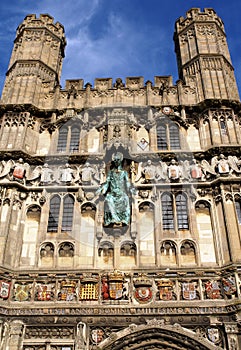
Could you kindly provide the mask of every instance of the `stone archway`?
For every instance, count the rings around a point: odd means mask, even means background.
[[[214,345],[213,343],[201,336],[185,328],[178,324],[170,325],[165,325],[164,322],[155,319],[148,321],[146,325],[137,325],[133,324],[123,330],[116,333],[112,333],[109,338],[106,339],[98,345],[97,349],[102,350],[169,350],[222,350],[222,348]]]

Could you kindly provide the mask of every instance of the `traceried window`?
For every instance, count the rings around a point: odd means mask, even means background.
[[[181,264],[186,265],[192,264],[196,264],[197,262],[196,254],[196,250],[195,246],[193,242],[189,240],[187,240],[183,242],[180,248],[180,254],[181,252],[180,260]]]
[[[59,129],[58,140],[57,147],[57,151],[58,153],[62,153],[71,152],[69,153],[77,152],[79,151],[80,139],[80,129],[78,125],[74,125],[72,126],[64,126]]]
[[[175,124],[174,124],[169,127],[170,149],[180,149],[180,142],[179,127]]]
[[[160,150],[170,150],[168,149],[174,150],[179,149],[181,148],[180,141],[180,132],[179,127],[176,123],[171,124],[168,122],[165,123],[157,125],[156,131],[157,137],[157,149]]]
[[[162,205],[162,219],[163,229],[166,230],[173,230],[174,228],[174,220],[173,203],[173,199],[171,194],[165,193],[162,196],[162,201],[161,199]]]
[[[162,224],[163,230],[188,230],[189,228],[188,211],[187,198],[185,194],[181,193],[176,194],[175,196],[171,193],[164,193],[161,198],[162,210]]]
[[[56,195],[57,196],[52,197],[50,201],[50,206],[48,223],[48,227],[47,231],[50,232],[57,232],[58,230],[59,215],[60,207],[60,201],[61,203],[60,197]]]
[[[187,204],[187,200],[186,196],[182,194],[178,194],[176,197],[176,202],[177,220],[178,230],[187,229],[188,229],[188,213]]]
[[[63,209],[62,224],[61,231],[63,231],[67,232],[72,231],[73,216],[74,204],[74,200],[72,196],[65,196],[64,198],[63,205]]]
[[[74,204],[74,199],[71,195],[67,195],[62,198],[61,199],[59,195],[55,195],[51,198],[50,202],[50,206],[47,231],[50,232],[68,232],[72,231],[73,220]]]
[[[62,127],[61,129],[60,127],[59,133],[57,149],[57,152],[66,152],[67,146],[68,130],[66,127]]]
[[[167,144],[167,143],[166,126],[159,125],[158,127],[157,125],[157,146],[158,150],[166,150],[168,149]]]
[[[176,265],[177,261],[177,251],[175,243],[169,240],[167,241],[162,242],[161,249],[161,264],[164,265]]]
[[[235,205],[237,217],[238,223],[241,224],[241,198],[235,198]]]
[[[75,126],[71,128],[71,132],[70,147],[70,152],[78,152],[79,150],[80,134],[80,129],[77,127]]]

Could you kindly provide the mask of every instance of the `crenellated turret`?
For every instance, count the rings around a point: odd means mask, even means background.
[[[24,103],[38,105],[45,92],[51,90],[59,83],[62,67],[62,62],[64,55],[64,49],[66,44],[63,26],[58,22],[54,24],[52,17],[46,14],[42,14],[39,18],[32,14],[25,17],[24,21],[18,26],[11,58],[6,76],[6,79],[2,95],[2,102],[8,104]]]
[[[226,99],[239,100],[239,96],[233,68],[226,39],[223,22],[217,15],[213,9],[205,9],[202,13],[199,8],[194,8],[186,13],[186,18],[180,17],[176,22],[174,38],[178,65],[179,78],[184,81],[186,85],[196,85],[197,101],[199,102],[206,99]]]

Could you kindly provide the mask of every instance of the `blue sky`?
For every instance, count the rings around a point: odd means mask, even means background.
[[[0,88],[1,92],[8,66],[17,27],[27,14],[35,13],[38,17],[40,13],[47,13],[54,17],[54,21],[59,21],[65,28],[67,43],[61,81],[64,88],[66,79],[72,79],[83,78],[85,83],[89,82],[93,84],[95,78],[112,77],[114,82],[117,77],[124,79],[128,76],[143,76],[145,81],[149,80],[154,81],[154,75],[172,75],[174,84],[178,78],[176,60],[174,49],[173,37],[175,20],[181,16],[185,16],[186,11],[192,7],[205,8],[213,8],[222,19],[224,23],[231,55],[240,92],[241,92],[241,30],[240,22],[241,14],[241,1],[235,0],[105,0],[1,0],[0,7]]]

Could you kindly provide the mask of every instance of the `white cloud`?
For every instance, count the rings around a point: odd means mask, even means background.
[[[119,76],[138,75],[142,75],[144,71],[148,71],[147,65],[157,65],[156,55],[159,53],[155,46],[161,46],[161,41],[166,40],[163,32],[162,36],[156,26],[148,25],[141,28],[137,28],[134,22],[125,19],[122,15],[111,12],[108,17],[105,31],[96,37],[92,35],[92,30],[90,22],[86,22],[81,26],[77,35],[68,37],[67,32],[67,41],[66,56],[63,68],[63,79],[80,78],[84,78],[86,82],[97,77],[111,77],[116,78]]]

